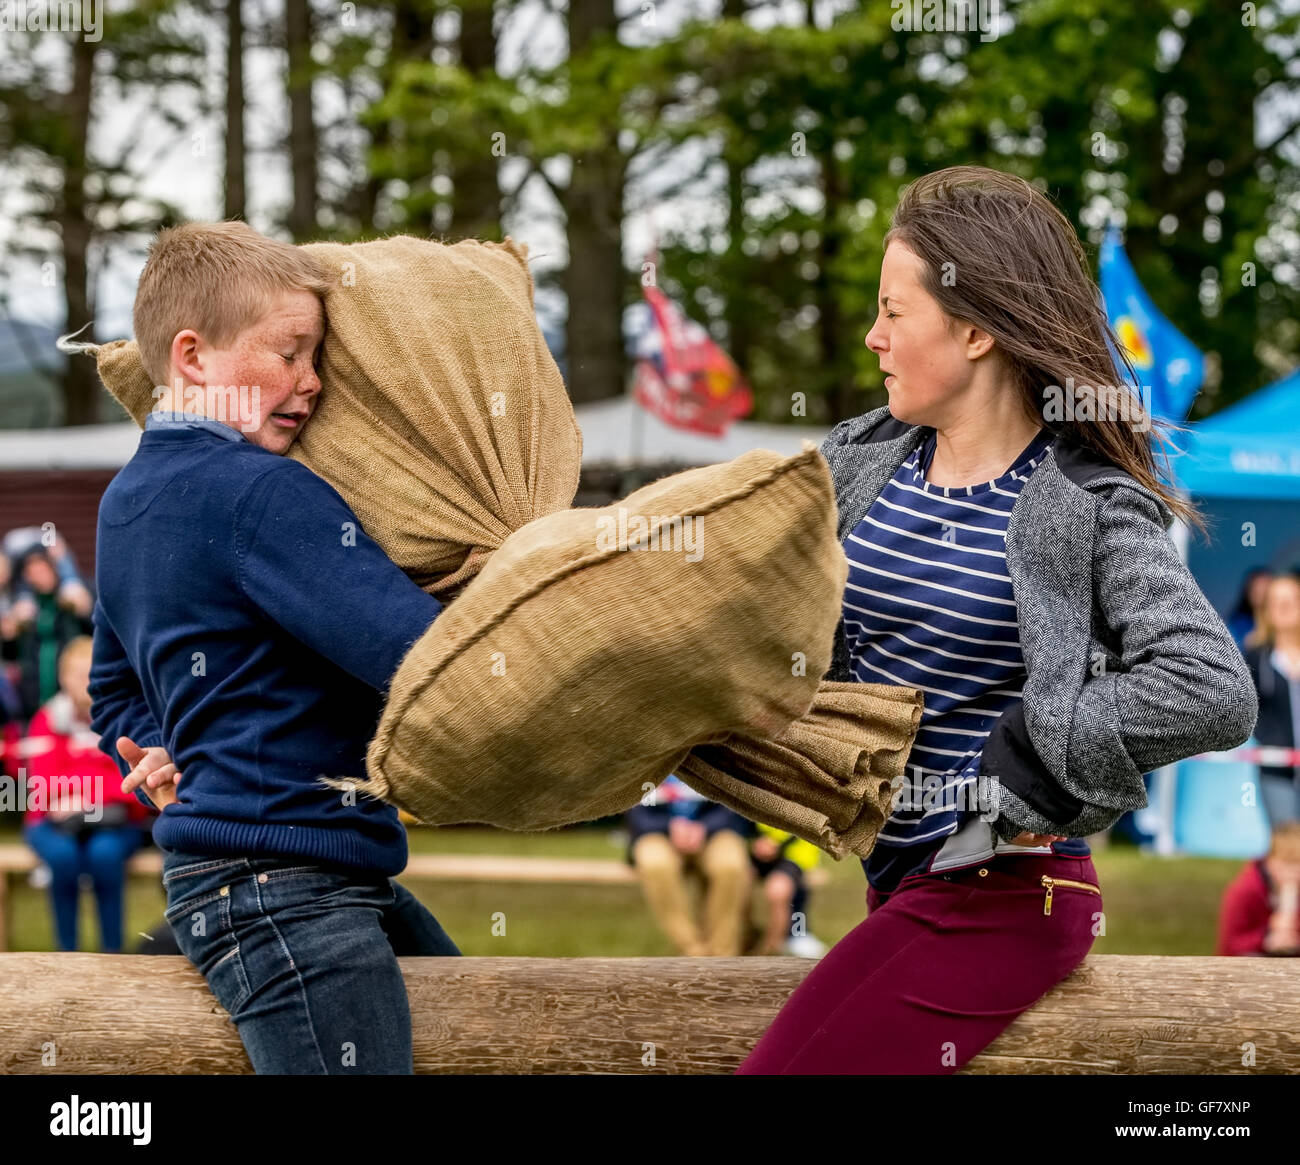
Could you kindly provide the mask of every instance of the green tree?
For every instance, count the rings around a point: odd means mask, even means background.
[[[14,208],[9,254],[40,264],[56,261],[61,271],[66,329],[76,330],[94,319],[98,269],[109,247],[148,235],[179,217],[173,203],[141,195],[140,182],[175,140],[159,130],[159,123],[180,135],[190,134],[192,112],[201,106],[202,48],[193,35],[194,16],[163,0],[144,0],[131,8],[106,14],[102,40],[91,41],[76,33],[49,32],[9,38],[9,51],[0,62],[0,167],[6,205]],[[64,425],[94,423],[102,394],[92,362],[70,359],[56,383]],[[146,93],[156,98],[111,155],[91,146],[96,115]],[[194,151],[207,151],[202,136],[192,138]],[[4,307],[12,310],[11,296],[4,290]]]

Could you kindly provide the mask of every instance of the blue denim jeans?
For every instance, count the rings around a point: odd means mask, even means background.
[[[137,826],[99,826],[78,836],[63,833],[48,817],[24,828],[24,838],[51,871],[50,895],[54,914],[57,943],[61,951],[78,950],[78,923],[81,875],[91,875],[98,913],[101,950],[106,953],[122,952],[125,874],[126,862],[142,843],[142,833]]]
[[[397,956],[458,956],[460,952],[431,913],[396,881],[296,859],[217,857],[164,850],[163,882],[167,900],[166,917],[181,950],[204,976],[212,992],[231,1017],[257,1074],[410,1074],[414,1071],[409,1003]]]

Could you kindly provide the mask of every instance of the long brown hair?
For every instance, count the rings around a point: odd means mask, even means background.
[[[992,336],[1032,417],[1119,467],[1159,497],[1177,517],[1205,532],[1205,524],[1195,507],[1160,481],[1152,438],[1157,437],[1164,466],[1168,467],[1165,431],[1179,428],[1149,417],[1136,394],[1125,401],[1128,417],[1106,417],[1106,400],[1097,397],[1099,387],[1114,401],[1117,391],[1125,391],[1115,354],[1133,383],[1139,383],[1127,353],[1109,325],[1101,296],[1075,231],[1058,206],[1023,178],[979,166],[956,166],[922,176],[903,190],[884,243],[902,242],[924,262],[923,286],[950,319],[970,323]],[[1076,402],[1090,397],[1092,418],[1067,416],[1058,423],[1048,424],[1048,396],[1063,393],[1071,381]]]

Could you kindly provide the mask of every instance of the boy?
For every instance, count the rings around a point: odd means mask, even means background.
[[[401,658],[441,610],[366,535],[338,492],[300,464],[284,456],[316,407],[327,273],[302,250],[261,236],[241,222],[185,225],[160,233],[151,248],[134,305],[135,333],[158,400],[135,455],[104,492],[98,524],[92,725],[126,777],[122,786],[162,808],[153,836],[163,853],[166,915],[179,944],[228,1010],[257,1073],[409,1073],[413,1071],[409,1008],[396,956],[460,954],[432,915],[391,879],[407,862],[406,836],[393,806],[325,787],[318,777],[365,776],[365,748],[377,722],[384,692]]]

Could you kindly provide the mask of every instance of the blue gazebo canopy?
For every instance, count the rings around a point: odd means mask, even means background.
[[[1300,369],[1292,374],[1253,393],[1245,399],[1191,427],[1190,436],[1177,435],[1176,443],[1185,455],[1171,457],[1178,484],[1192,494],[1210,497],[1237,498],[1300,499]]]

